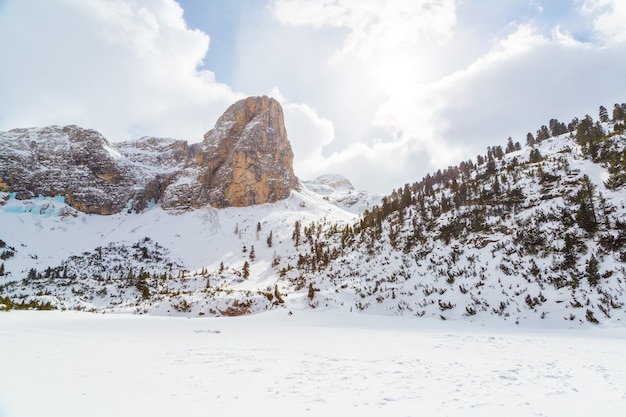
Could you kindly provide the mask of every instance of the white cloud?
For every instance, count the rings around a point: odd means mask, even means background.
[[[53,1],[13,0],[5,4],[0,15],[0,38],[13,40],[0,43],[0,91],[12,100],[0,101],[0,129],[51,124],[78,124],[97,129],[113,140],[122,140],[145,134],[179,137],[199,142],[203,133],[211,128],[214,120],[239,96],[227,86],[216,81],[213,72],[197,69],[209,47],[209,36],[200,31],[187,29],[181,9],[174,0],[80,0],[57,0]]]
[[[448,36],[455,23],[455,0],[397,0],[391,1],[369,0],[353,0],[335,1],[329,0],[316,2],[299,0],[275,0],[272,9],[278,21],[288,25],[297,26],[308,25],[317,28],[329,26],[348,29],[349,33],[339,51],[339,55],[354,54],[363,59],[371,58],[374,54],[391,50],[404,43],[415,43],[425,38],[430,40]]]
[[[96,128],[114,140],[149,134],[199,140],[228,106],[241,96],[235,90],[259,95],[277,86],[271,93],[281,100],[294,153],[296,174],[306,179],[328,172],[339,172],[349,177],[357,187],[382,192],[419,179],[427,173],[482,153],[487,145],[503,144],[509,135],[522,142],[526,134],[555,117],[566,122],[573,117],[597,113],[597,107],[625,101],[626,87],[620,81],[626,71],[625,40],[626,2],[619,0],[578,0],[574,8],[520,0],[505,2],[442,0],[273,0],[263,14],[246,15],[246,8],[237,11],[243,16],[234,29],[232,88],[217,81],[213,73],[199,67],[210,45],[208,34],[187,28],[180,7],[172,0],[8,0],[0,11],[0,39],[12,39],[0,45],[0,130],[21,126],[74,123]],[[217,43],[221,34],[208,31]]]
[[[274,2],[275,17],[284,25],[345,28],[347,33],[332,55],[329,66],[336,74],[332,92],[344,107],[351,108],[350,101],[369,101],[373,113],[352,112],[346,120],[332,119],[337,131],[346,132],[345,123],[368,125],[370,133],[353,140],[338,137],[328,147],[334,152],[323,154],[318,167],[343,166],[355,184],[377,190],[405,174],[396,184],[417,180],[427,173],[485,152],[486,146],[504,144],[508,135],[523,143],[526,132],[533,131],[553,117],[566,121],[587,112],[594,113],[600,104],[611,106],[626,94],[624,88],[617,88],[615,83],[626,70],[626,60],[615,45],[622,32],[626,2],[591,0],[584,2],[588,15],[593,16],[596,36],[604,41],[601,45],[578,41],[569,29],[574,19],[554,20],[542,10],[517,2],[518,10],[526,9],[539,20],[497,21],[499,15],[489,15],[490,21],[480,22],[482,5],[464,4],[465,12],[471,9],[472,21],[459,20],[457,2],[439,2],[430,12],[422,7],[430,2],[413,2],[409,5],[399,2],[354,1],[304,2],[293,0],[278,0]],[[368,100],[349,89],[351,76],[368,93]],[[373,168],[382,171],[389,181],[371,180]],[[499,8],[501,15],[516,17],[508,8]],[[488,26],[478,31],[474,30],[476,25]],[[402,7],[413,7],[409,13]]]
[[[594,29],[601,41],[610,44],[626,42],[626,26],[624,23],[626,20],[626,3],[622,0],[584,0],[581,6],[581,11],[586,14],[592,16],[594,20]]]

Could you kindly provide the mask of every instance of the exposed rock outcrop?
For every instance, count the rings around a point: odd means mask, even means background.
[[[150,201],[158,201],[163,189],[176,171],[182,169],[187,158],[186,143],[165,139],[149,139],[159,143],[161,155],[174,154],[184,144],[185,160],[167,157],[159,167],[153,167],[142,163],[140,156],[147,140],[142,140],[114,145],[110,143],[98,132],[71,125],[63,127],[53,126],[40,129],[16,129],[0,134],[1,147],[0,158],[0,190],[12,192],[19,199],[29,199],[39,195],[48,196],[62,195],[69,205],[83,212],[98,214],[114,214],[126,208],[140,211],[147,207]]]
[[[239,207],[278,201],[289,196],[291,190],[298,186],[298,181],[293,171],[293,155],[284,124],[282,108],[275,99],[264,96],[244,99],[233,104],[218,120],[214,128],[205,134],[203,143],[195,154],[195,166],[191,165],[178,176],[177,181],[165,190],[162,205],[167,208],[199,207],[208,204],[217,207]]]
[[[183,209],[200,207],[209,204],[216,207],[243,206],[273,202],[288,197],[291,190],[297,187],[298,181],[293,171],[293,154],[286,133],[281,105],[275,100],[264,96],[247,98],[232,105],[218,120],[214,128],[206,134],[201,144],[189,146],[185,141],[145,137],[134,141],[112,144],[96,131],[75,126],[17,129],[0,134],[0,191],[13,192],[18,199],[27,199],[42,195],[46,196],[63,195],[68,204],[85,213],[112,214],[126,209],[143,210],[152,202],[160,202],[165,209]]]

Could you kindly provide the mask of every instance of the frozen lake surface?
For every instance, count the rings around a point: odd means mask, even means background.
[[[176,318],[66,312],[14,311],[0,314],[0,417],[111,416],[385,416],[497,416],[622,416],[626,415],[626,331],[623,327],[562,329],[519,327],[500,323],[484,324],[326,312],[297,312],[290,316],[284,309],[254,316],[234,318]]]

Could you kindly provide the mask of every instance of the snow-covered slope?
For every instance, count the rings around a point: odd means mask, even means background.
[[[404,314],[439,317],[443,319],[485,320],[490,316],[513,323],[531,320],[549,322],[568,326],[601,322],[621,322],[625,320],[626,284],[626,194],[623,188],[609,189],[605,184],[618,172],[607,164],[595,163],[570,134],[544,140],[540,145],[498,156],[489,155],[481,166],[464,162],[461,171],[455,167],[426,178],[384,199],[382,205],[369,212],[353,227],[341,231],[330,245],[333,260],[321,267],[309,256],[300,269],[311,270],[305,275],[319,291],[310,303],[316,306],[335,306],[381,314]],[[613,149],[618,155],[626,146],[626,136],[614,135],[605,138],[597,157]]]
[[[306,182],[286,200],[243,208],[214,209],[208,206],[190,211],[164,211],[156,204],[140,213],[129,211],[109,216],[88,215],[70,208],[60,197],[17,200],[9,193],[0,194],[1,254],[0,294],[3,303],[24,307],[135,311],[167,315],[238,315],[276,308],[357,311],[377,314],[424,316],[447,320],[526,322],[564,326],[621,323],[626,319],[626,192],[624,185],[626,136],[612,133],[617,124],[589,125],[603,134],[585,140],[585,130],[572,131],[505,154],[499,147],[489,148],[487,156],[438,172],[382,198],[355,191],[347,179],[334,174]]]
[[[34,301],[32,306],[49,304],[54,308],[72,308],[85,309],[118,308],[174,314],[173,304],[183,312],[215,314],[237,314],[268,309],[275,296],[275,287],[284,292],[292,292],[293,288],[280,280],[275,266],[281,258],[290,259],[297,255],[291,239],[295,223],[348,224],[356,219],[356,215],[332,205],[321,196],[304,189],[285,200],[275,203],[243,208],[214,209],[209,206],[198,210],[178,213],[164,210],[156,205],[140,213],[125,212],[109,216],[89,215],[75,210],[65,204],[62,198],[39,198],[31,200],[17,200],[10,194],[0,193],[1,248],[3,273],[0,277],[0,296],[9,297],[15,303]],[[238,305],[236,300],[254,300],[250,306]],[[244,277],[244,263],[249,265],[248,278]]]
[[[327,174],[310,181],[305,181],[301,182],[301,186],[311,191],[324,197],[325,200],[345,210],[356,214],[360,214],[367,210],[372,209],[374,205],[379,205],[383,195],[379,195],[371,194],[363,190],[357,191],[349,180],[341,174]]]

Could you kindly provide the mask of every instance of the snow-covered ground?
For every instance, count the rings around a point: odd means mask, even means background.
[[[0,314],[0,417],[111,416],[381,416],[591,416],[626,416],[626,330],[622,327],[559,329],[503,326],[502,322],[476,323],[333,312],[297,311],[291,316],[285,308],[262,314],[235,318],[177,318],[67,312],[14,311]]]

